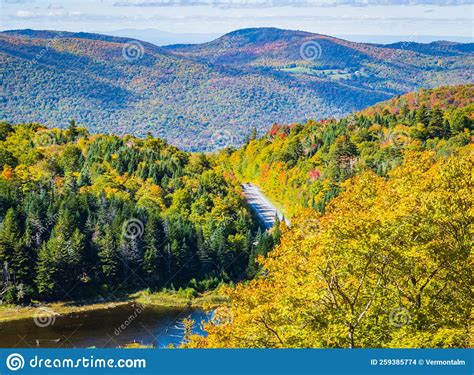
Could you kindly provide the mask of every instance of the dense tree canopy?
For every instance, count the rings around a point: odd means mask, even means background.
[[[71,121],[67,130],[49,129],[37,124],[0,124],[0,261],[2,265],[0,288],[2,301],[15,302],[100,295],[110,297],[116,292],[189,285],[202,290],[226,281],[230,304],[219,307],[205,326],[207,337],[187,335],[185,345],[192,347],[466,347],[470,345],[472,305],[472,222],[474,86],[468,85],[409,94],[340,120],[309,121],[305,124],[275,125],[261,140],[253,130],[240,150],[225,149],[217,155],[189,154],[148,135],[144,140],[130,136],[92,135]],[[238,182],[256,182],[291,218],[291,228],[278,220],[270,233],[260,229],[246,207]]]
[[[344,191],[327,206],[325,214],[321,215],[309,209],[292,222],[292,229],[285,229],[280,245],[261,261],[265,275],[254,280],[248,286],[240,285],[228,291],[232,301],[230,307],[221,307],[212,322],[206,325],[209,336],[205,339],[197,335],[189,345],[200,347],[460,347],[469,345],[472,292],[472,212],[472,147],[466,146],[448,157],[437,159],[432,151],[406,153],[402,165],[393,170],[388,180],[367,170],[343,183]]]
[[[386,176],[390,170],[401,164],[404,150],[435,150],[440,154],[448,155],[455,148],[469,143],[474,125],[473,85],[448,87],[411,93],[339,120],[332,119],[317,121],[310,120],[305,124],[294,124],[286,126],[276,124],[262,139],[249,141],[246,146],[230,154],[223,152],[220,156],[221,165],[234,174],[240,180],[253,182],[262,187],[266,194],[280,205],[288,217],[295,215],[308,208],[323,212],[327,203],[340,192],[343,181],[363,171],[369,169],[381,176]]]
[[[114,293],[139,289],[186,286],[192,279],[194,287],[211,287],[222,281],[236,281],[247,277],[247,268],[255,263],[254,239],[262,236],[245,205],[237,182],[227,177],[206,155],[191,155],[168,145],[160,139],[91,135],[71,121],[67,130],[48,129],[38,124],[1,125],[0,156],[0,262],[2,266],[2,300],[8,302],[28,302],[31,298],[46,299],[68,299],[99,294],[112,298]],[[274,243],[270,241],[261,253],[266,253]],[[257,271],[251,266],[252,275]]]
[[[206,325],[208,337],[194,336],[186,345],[193,347],[466,347],[470,345],[472,286],[472,259],[473,149],[470,143],[473,129],[473,85],[410,94],[341,120],[311,121],[304,125],[276,126],[262,139],[250,141],[245,148],[218,156],[221,164],[240,179],[256,182],[292,216],[291,229],[281,224],[281,243],[265,257],[259,258],[263,271],[247,285],[241,284],[227,290],[232,303],[217,310],[212,321]]]

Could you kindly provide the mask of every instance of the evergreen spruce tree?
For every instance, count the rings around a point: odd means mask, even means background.
[[[31,280],[31,269],[34,268],[34,260],[31,255],[29,245],[31,242],[29,238],[21,237],[20,218],[17,212],[13,208],[9,208],[0,229],[0,265],[7,264],[11,278],[11,279],[15,284],[24,283]]]
[[[78,134],[78,132],[75,120],[73,119],[72,118],[69,122],[69,128],[68,126],[69,133],[71,140],[75,140]]]
[[[55,282],[54,278],[57,271],[57,265],[49,249],[48,244],[44,242],[39,252],[37,265],[36,270],[36,274],[35,283],[40,297],[43,298],[48,299],[54,296],[55,292]]]
[[[158,215],[151,214],[146,224],[144,238],[144,248],[143,271],[146,281],[153,287],[157,287],[159,280],[163,277],[164,269],[162,263],[164,259],[163,254],[165,243],[165,235],[162,222]]]
[[[429,122],[428,114],[425,103],[424,105],[423,103],[418,109],[416,112],[415,119],[416,123],[420,123],[424,125],[425,126],[427,126]]]
[[[280,241],[281,235],[281,231],[280,226],[281,222],[279,217],[278,214],[275,214],[275,219],[272,232],[273,243],[277,245]]]
[[[21,236],[20,220],[16,210],[10,208],[7,212],[3,221],[0,228],[0,261],[2,264],[5,262],[11,263],[14,255],[18,247]]]
[[[104,233],[99,242],[99,247],[98,256],[100,264],[100,269],[102,274],[102,278],[103,284],[107,287],[113,287],[119,278],[120,270],[120,261],[117,243],[111,228],[108,224],[104,229]]]

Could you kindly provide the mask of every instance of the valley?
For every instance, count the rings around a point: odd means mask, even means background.
[[[213,1],[137,0],[0,0],[0,374],[67,374],[284,375],[333,374],[474,375],[472,349],[474,345],[474,67],[473,0],[217,0]]]
[[[364,45],[317,34],[275,29],[241,29],[206,44],[159,47],[133,42],[134,54],[129,54],[130,40],[94,34],[23,30],[0,33],[0,48],[9,95],[1,98],[4,121],[0,121],[0,293],[7,346],[16,341],[17,332],[31,330],[31,313],[54,306],[65,314],[53,312],[46,318],[58,318],[58,326],[21,336],[29,346],[128,346],[164,347],[170,344],[191,348],[243,348],[468,347],[470,341],[472,232],[472,136],[474,128],[474,85],[469,83],[472,66],[472,45],[455,43]],[[110,342],[111,329],[138,310],[137,326]],[[317,58],[308,60],[301,50],[308,42]],[[178,324],[186,332],[170,333],[166,327]],[[206,321],[199,329],[189,316]],[[89,324],[80,323],[90,313]],[[98,305],[79,301],[101,301]]]

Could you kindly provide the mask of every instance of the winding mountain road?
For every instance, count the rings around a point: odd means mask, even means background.
[[[266,198],[257,186],[249,183],[245,183],[247,184],[242,184],[242,188],[248,204],[253,211],[257,214],[258,218],[263,226],[267,229],[271,228],[275,221],[276,213],[281,221],[284,220],[289,227],[290,225],[290,221],[284,217],[282,213]]]

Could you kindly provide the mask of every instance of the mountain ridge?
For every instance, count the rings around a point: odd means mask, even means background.
[[[262,135],[274,122],[287,123],[303,121],[308,118],[340,117],[416,88],[469,82],[474,58],[471,47],[462,45],[467,51],[458,51],[460,44],[448,44],[441,55],[439,44],[429,46],[426,53],[417,52],[418,45],[411,45],[412,50],[352,42],[320,34],[271,28],[235,30],[209,43],[160,47],[151,43],[98,34],[53,31],[15,30],[0,33],[0,60],[5,71],[3,81],[8,93],[0,105],[3,119],[14,122],[43,121],[49,126],[65,127],[71,117],[95,132],[131,133],[142,137],[149,132],[185,149],[211,151],[226,146],[239,146],[254,126]],[[305,56],[305,45],[314,49],[315,56]],[[136,55],[127,56],[130,51]]]

